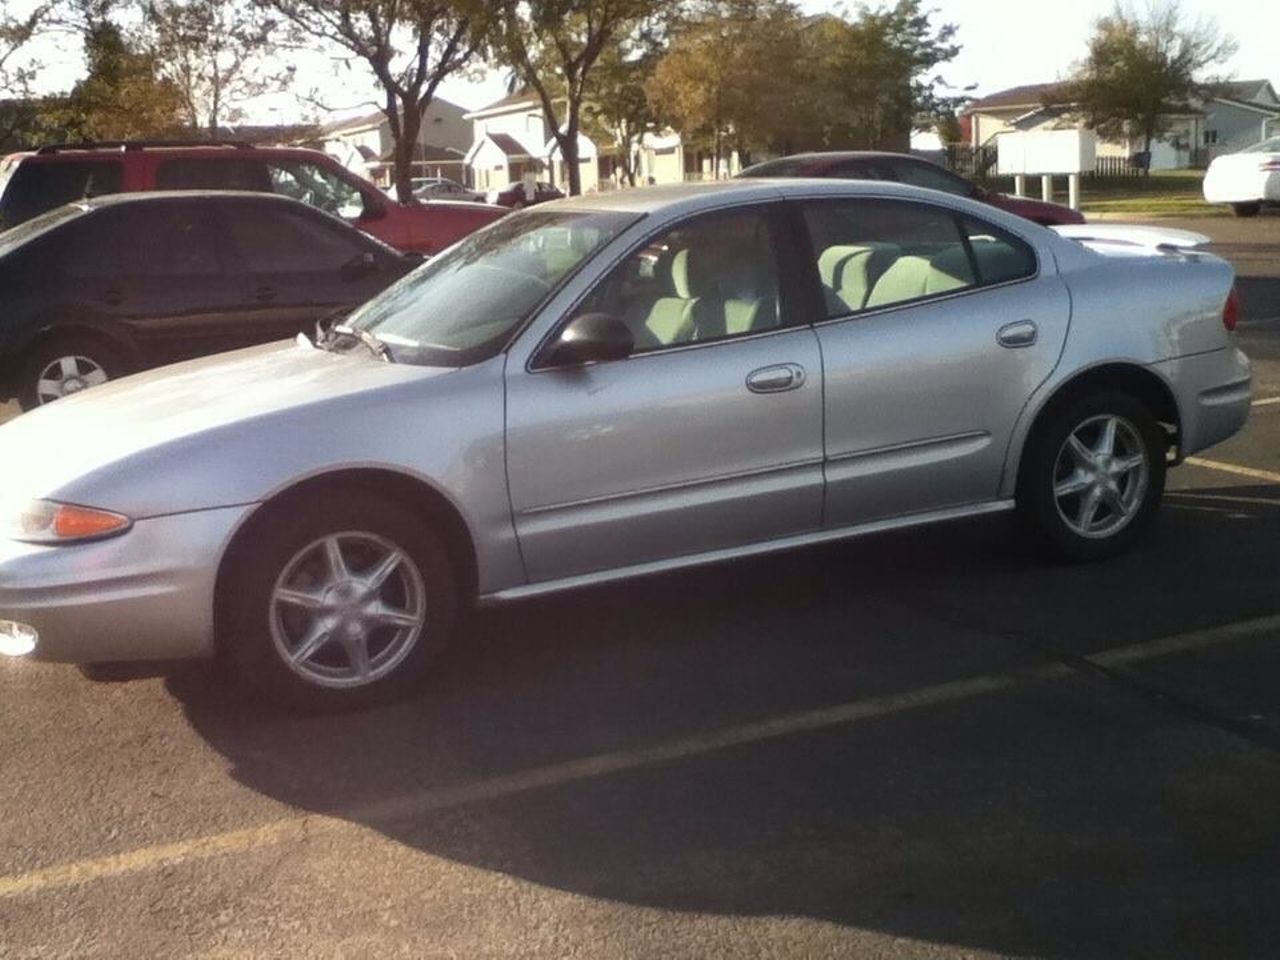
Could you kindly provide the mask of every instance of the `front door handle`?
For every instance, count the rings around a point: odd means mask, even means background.
[[[1035,344],[1038,334],[1037,324],[1030,320],[1024,320],[1005,325],[998,330],[996,337],[998,343],[1003,347],[1012,348],[1026,347]]]
[[[116,306],[122,304],[125,298],[123,292],[117,289],[108,289],[102,293],[101,300],[105,303],[111,306]]]
[[[275,299],[277,295],[276,289],[268,286],[262,286],[257,288],[254,294],[254,298],[261,302],[267,302]]]
[[[786,363],[764,367],[751,372],[746,379],[747,388],[752,392],[761,394],[783,392],[796,389],[804,384],[806,376],[803,366],[793,363]]]

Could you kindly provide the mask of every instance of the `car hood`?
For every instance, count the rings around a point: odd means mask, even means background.
[[[451,372],[447,369],[385,363],[362,350],[344,355],[320,350],[307,343],[286,341],[162,368],[112,382],[27,413],[0,427],[0,455],[7,465],[0,483],[0,500],[52,497],[90,475],[109,473],[124,460],[137,461],[161,449],[184,444],[216,443],[224,432],[252,421],[267,421],[284,412],[313,406],[321,419],[332,407],[349,404],[358,396]]]

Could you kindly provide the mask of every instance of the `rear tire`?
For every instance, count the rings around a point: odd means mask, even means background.
[[[1238,203],[1232,205],[1233,212],[1238,217],[1247,218],[1257,216],[1260,212],[1261,208],[1261,204],[1256,201],[1251,203]]]
[[[1166,467],[1166,441],[1162,428],[1145,405],[1127,393],[1112,391],[1080,395],[1057,409],[1036,429],[1024,452],[1017,495],[1017,509],[1023,527],[1037,545],[1059,558],[1075,561],[1093,561],[1115,556],[1129,548],[1150,520],[1162,499]]]
[[[218,642],[247,688],[265,700],[311,711],[342,711],[395,700],[418,688],[448,645],[456,626],[459,607],[454,569],[444,545],[419,515],[395,502],[344,489],[331,492],[321,503],[310,499],[276,508],[252,526],[227,556],[219,590]]]
[[[88,388],[124,376],[128,371],[120,349],[105,341],[91,336],[70,334],[52,337],[31,347],[21,365],[18,378],[18,399],[23,410],[27,411]]]

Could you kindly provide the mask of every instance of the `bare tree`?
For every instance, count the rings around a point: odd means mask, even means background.
[[[468,66],[483,38],[486,4],[479,0],[269,0],[270,5],[285,17],[299,35],[337,46],[372,71],[382,90],[381,110],[387,118],[394,147],[394,182],[399,200],[406,203],[412,196],[412,163],[423,117],[442,80]]]
[[[547,122],[569,176],[569,194],[576,195],[581,192],[578,144],[582,106],[587,97],[589,77],[601,54],[621,33],[634,28],[641,19],[654,15],[669,5],[669,0],[494,0],[495,13],[490,30],[491,48],[498,59],[513,68],[521,81],[537,92]]]
[[[257,96],[285,88],[292,74],[292,68],[272,69],[267,65],[278,47],[273,36],[280,23],[259,5],[242,0],[148,0],[144,9],[146,38],[164,76],[181,92],[188,123],[192,129],[205,128],[213,137],[223,122],[238,119],[244,114],[238,105]]]

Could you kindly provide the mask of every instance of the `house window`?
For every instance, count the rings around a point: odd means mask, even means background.
[[[1215,130],[1205,130],[1203,136],[1205,146],[1218,144],[1218,132]]]

